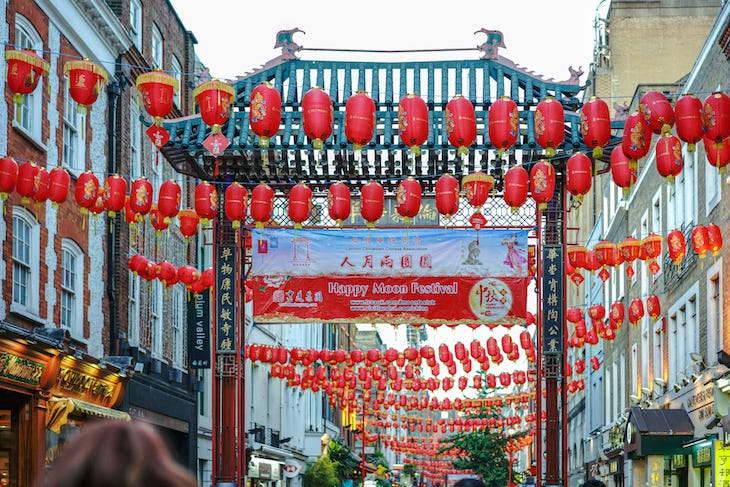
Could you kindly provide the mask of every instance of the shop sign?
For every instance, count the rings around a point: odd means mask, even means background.
[[[236,246],[220,244],[216,247],[216,284],[215,288],[217,292],[216,301],[216,352],[221,353],[235,353],[236,347],[236,294],[237,290],[236,275]]]
[[[211,367],[210,330],[211,325],[210,314],[210,292],[203,292],[201,293],[194,293],[188,300],[188,353],[190,368],[195,369],[203,369]]]
[[[284,476],[287,478],[293,478],[297,476],[301,472],[302,468],[301,463],[295,460],[291,459],[287,459],[284,466]]]
[[[723,437],[722,436],[724,446],[730,446],[730,415],[723,417],[721,421]]]
[[[730,448],[725,448],[722,441],[715,441],[713,442],[715,449],[715,473],[714,477],[715,479],[714,485],[721,486],[730,485]]]
[[[85,398],[92,398],[92,402],[101,404],[108,403],[114,395],[115,387],[103,379],[89,375],[74,369],[62,366],[59,371],[57,384],[58,388],[68,393]]]
[[[711,462],[712,450],[712,443],[708,441],[694,446],[692,450],[693,462],[693,467],[705,467],[710,466]]]
[[[654,455],[649,455],[647,458],[647,481],[646,483],[647,487],[664,487],[664,456]]]
[[[249,477],[263,479],[277,480],[281,479],[281,464],[278,462],[258,457],[253,457],[249,467]]]
[[[623,474],[623,457],[617,457],[610,460],[608,465],[609,469],[609,475]]]
[[[559,354],[563,352],[563,307],[564,265],[563,248],[559,245],[546,245],[543,250],[543,276],[542,280],[543,298],[543,352],[547,354]]]
[[[705,427],[703,426],[716,415],[714,400],[714,384],[710,384],[697,387],[691,390],[689,394],[684,401],[684,407],[688,412],[696,430],[695,435],[703,433],[699,429]]]
[[[439,225],[439,214],[436,208],[435,202],[435,198],[423,198],[417,215],[412,220],[411,225]],[[384,199],[384,211],[382,216],[377,223],[377,227],[395,226],[402,227],[404,224],[403,218],[397,213],[395,197]],[[360,213],[360,199],[352,198],[350,215],[345,225],[364,226],[366,223]]]
[[[680,454],[673,454],[671,458],[671,465],[673,470],[675,470],[679,468],[685,468],[686,466],[686,455]]]
[[[39,386],[44,368],[44,364],[6,352],[0,352],[0,377],[22,383],[28,385]]]

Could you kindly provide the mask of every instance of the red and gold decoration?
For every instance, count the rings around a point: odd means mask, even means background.
[[[0,196],[2,200],[6,200],[10,192],[13,191],[16,185],[19,169],[18,163],[11,157],[2,157],[0,160]]]
[[[730,163],[730,139],[726,138],[718,142],[714,141],[707,137],[703,137],[703,143],[706,153],[706,157],[710,165],[717,168],[721,174],[724,174],[726,170],[726,166]]]
[[[192,208],[184,208],[178,212],[177,216],[179,223],[180,232],[185,238],[186,242],[197,233],[200,218],[197,212]]]
[[[713,223],[706,225],[708,236],[708,250],[712,252],[714,257],[716,257],[723,245],[722,236],[719,226]]]
[[[226,188],[225,195],[224,209],[226,217],[232,222],[232,227],[236,229],[240,228],[241,224],[245,218],[247,209],[247,191],[244,186],[237,182],[233,182]]]
[[[690,94],[684,94],[675,103],[674,107],[676,128],[677,135],[680,139],[688,144],[687,148],[688,152],[694,152],[696,143],[703,139],[704,134],[702,113],[703,107],[702,101],[694,95]]]
[[[585,144],[592,149],[592,155],[594,159],[602,157],[603,153],[603,149],[610,139],[611,135],[611,124],[609,107],[605,101],[596,96],[592,96],[583,106],[580,113],[580,130]]]
[[[628,318],[629,322],[633,325],[637,325],[639,321],[643,318],[644,314],[644,306],[642,300],[639,298],[634,298],[630,303],[628,313]]]
[[[459,205],[459,194],[460,192],[458,180],[450,174],[443,174],[437,181],[435,187],[435,198],[437,211],[447,219],[451,218],[458,211]]]
[[[651,317],[653,321],[656,321],[661,314],[661,307],[659,298],[654,294],[652,294],[647,297],[646,304],[646,308],[647,314]]]
[[[565,129],[564,110],[562,104],[553,97],[548,96],[538,104],[534,113],[534,128],[537,143],[545,149],[547,158],[555,156],[555,149],[561,145],[564,139],[565,133]]]
[[[516,102],[507,96],[502,96],[496,100],[490,105],[488,113],[488,133],[490,141],[497,150],[497,157],[501,158],[504,152],[514,146],[517,140],[519,133],[519,112]]]
[[[200,219],[200,221],[204,226],[208,225],[210,221],[216,217],[218,210],[218,193],[216,187],[212,184],[206,181],[202,181],[196,185],[194,192],[194,208]]]
[[[400,182],[397,188],[395,198],[395,204],[396,210],[403,220],[406,225],[410,224],[413,217],[417,215],[420,209],[421,203],[422,188],[419,182],[414,178],[410,176]]]
[[[41,77],[48,74],[50,65],[32,50],[6,50],[5,57],[7,66],[6,75],[6,80],[7,86],[13,94],[13,99],[16,104],[22,104],[24,100],[24,96],[33,92],[36,88]]]
[[[67,199],[70,186],[70,174],[62,167],[56,167],[50,171],[48,189],[48,197],[52,202],[53,205],[57,206],[65,202]]]
[[[656,143],[655,154],[656,152],[656,167],[659,174],[665,178],[669,184],[673,183],[674,179],[681,171],[683,167],[683,162],[682,147],[679,139],[672,135],[668,132],[664,132]]]
[[[669,255],[676,266],[680,266],[681,262],[686,254],[686,243],[684,235],[680,229],[674,229],[667,235],[667,243]]]
[[[107,73],[105,69],[99,65],[88,59],[66,61],[64,65],[64,75],[68,78],[69,84],[69,93],[72,99],[78,104],[78,108],[81,113],[85,113],[88,106],[92,105],[97,99],[107,81]]]
[[[697,253],[700,259],[704,259],[708,250],[709,238],[707,227],[701,224],[692,229],[691,236],[691,240],[693,249],[695,253]]]
[[[511,209],[513,213],[518,212],[520,207],[526,202],[528,196],[529,178],[528,172],[520,165],[509,168],[504,176],[504,190],[503,197],[505,202]]]
[[[162,127],[162,121],[170,112],[172,108],[175,94],[179,88],[178,81],[174,76],[159,70],[150,71],[139,75],[136,80],[136,86],[142,97],[142,101],[146,110],[154,119],[154,125],[158,127]]]
[[[176,181],[169,179],[162,183],[159,189],[157,204],[157,209],[168,226],[172,218],[176,217],[180,210],[181,200],[181,189],[179,185]]]
[[[475,110],[473,105],[470,100],[461,95],[457,95],[447,103],[445,114],[445,126],[450,144],[457,149],[457,154],[461,156],[468,154],[468,148],[475,142],[477,128]]]
[[[272,217],[274,193],[273,189],[267,184],[261,183],[254,187],[251,194],[250,209],[251,216],[255,222],[255,228],[263,228],[264,225],[270,221]]]
[[[671,104],[664,93],[657,91],[649,91],[640,98],[638,110],[647,126],[654,134],[668,134],[674,125],[675,119],[674,111]]]
[[[338,227],[342,226],[344,221],[350,216],[351,206],[351,196],[349,187],[344,183],[339,181],[332,184],[328,187],[327,200],[328,214],[335,222]]]
[[[41,169],[34,161],[29,161],[20,165],[16,183],[16,191],[21,197],[21,202],[25,204],[29,203],[34,196],[37,190],[39,175]]]
[[[228,84],[217,80],[210,80],[199,85],[193,91],[193,96],[196,104],[199,106],[201,118],[205,124],[209,126],[211,130],[211,134],[220,134],[222,126],[228,121],[231,107],[235,96],[235,89]]]
[[[281,96],[278,90],[268,81],[264,81],[253,89],[251,95],[250,102],[249,123],[252,130],[259,138],[258,145],[264,148],[269,147],[270,142],[270,138],[276,135],[280,127],[282,106]]]
[[[651,233],[642,239],[642,247],[644,251],[645,261],[648,261],[648,266],[652,274],[656,275],[660,269],[660,265],[658,264],[656,259],[661,255],[663,238],[661,235]]]
[[[711,94],[706,98],[703,104],[702,116],[703,120],[703,128],[705,132],[705,137],[716,143],[720,143],[730,135],[730,96],[722,92],[718,91]]]
[[[359,91],[348,98],[345,107],[345,134],[347,139],[353,146],[354,152],[360,152],[364,146],[368,144],[372,139],[375,126],[375,114],[376,108],[374,100],[364,91]]]
[[[153,188],[151,182],[144,177],[140,177],[132,182],[129,197],[129,205],[131,210],[136,216],[136,221],[142,221],[143,217],[151,211],[152,204]]]
[[[578,202],[582,202],[584,197],[591,188],[592,182],[592,163],[589,157],[581,152],[577,152],[568,158],[566,165],[566,188],[575,198]]]
[[[650,149],[651,133],[639,111],[636,111],[629,115],[625,122],[621,144],[622,151],[625,156],[634,161],[637,161],[646,155]]]
[[[635,160],[631,160],[624,154],[621,146],[616,146],[611,153],[610,159],[610,163],[612,178],[615,184],[623,189],[624,197],[628,195],[638,176],[637,171],[637,164]]]
[[[304,94],[302,98],[302,123],[304,131],[307,136],[312,141],[312,145],[315,150],[323,150],[326,139],[332,134],[333,114],[333,106],[332,101],[329,95],[319,87],[313,87]]]
[[[400,100],[398,107],[398,122],[400,137],[401,141],[409,148],[411,154],[415,156],[419,156],[421,151],[420,146],[426,142],[429,131],[429,123],[428,108],[424,100],[416,94],[412,92]]]
[[[302,224],[311,217],[312,199],[312,190],[304,183],[299,182],[292,187],[289,194],[288,205],[288,213],[289,217],[294,223],[294,228],[302,228]]]
[[[99,189],[99,183],[97,178],[91,171],[87,170],[77,178],[75,190],[75,201],[79,205],[81,214],[86,214],[89,210],[96,202]]]
[[[598,261],[602,268],[598,275],[604,283],[610,276],[607,267],[614,267],[617,263],[617,255],[619,255],[618,246],[613,242],[604,239],[594,245],[594,249]]]
[[[367,228],[373,228],[375,224],[382,216],[384,209],[384,190],[381,184],[376,181],[370,181],[362,186],[360,193],[360,212],[362,217],[366,222]]]
[[[641,241],[633,237],[627,237],[618,244],[618,247],[624,262],[627,264],[625,271],[630,280],[635,274],[633,267],[633,263],[639,256],[641,245]]]
[[[126,180],[118,174],[112,174],[106,179],[102,189],[101,196],[104,208],[107,211],[110,218],[115,218],[116,214],[124,208],[126,196],[127,186]]]
[[[555,188],[556,176],[554,167],[547,160],[539,160],[532,168],[530,172],[530,186],[532,197],[538,205],[539,210],[543,211],[547,209],[548,202],[552,199]]]

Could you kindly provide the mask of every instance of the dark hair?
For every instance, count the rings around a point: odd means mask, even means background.
[[[197,482],[193,476],[173,459],[161,436],[151,425],[137,421],[106,420],[88,424],[81,432],[66,443],[62,453],[47,472],[42,487],[197,487]]]
[[[595,479],[590,479],[583,483],[583,487],[605,487],[605,483],[599,480]]]
[[[485,487],[485,485],[483,481],[478,479],[466,478],[458,481],[454,486],[455,487]]]

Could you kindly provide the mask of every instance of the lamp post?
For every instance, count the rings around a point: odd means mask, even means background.
[[[513,444],[512,437],[515,432],[515,428],[508,428],[507,432],[508,436],[508,440],[507,449],[509,454],[508,465],[508,480],[507,487],[512,487],[512,479],[513,457]]]

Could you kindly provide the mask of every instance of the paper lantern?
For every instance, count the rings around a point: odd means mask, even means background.
[[[140,74],[136,80],[136,86],[142,96],[143,105],[148,113],[153,117],[155,126],[161,127],[163,118],[169,114],[172,108],[174,100],[174,96],[179,87],[178,81],[175,77],[160,70],[155,70],[151,72]]]
[[[519,133],[519,113],[517,105],[509,96],[502,96],[496,100],[490,105],[488,113],[488,133],[490,141],[497,150],[497,157],[501,158],[504,152],[514,146],[517,140]]]
[[[281,121],[281,108],[282,104],[280,92],[268,81],[264,81],[252,90],[250,101],[249,122],[252,130],[259,138],[258,144],[262,147],[269,147],[270,138],[276,135],[279,129]]]
[[[588,307],[587,314],[591,320],[595,327],[595,323],[601,321],[605,316],[605,307],[601,304],[595,304]]]
[[[375,224],[382,216],[384,208],[384,190],[381,184],[375,181],[370,181],[361,187],[360,198],[360,212],[362,217],[366,222],[367,228],[372,228]]]
[[[625,156],[620,145],[613,149],[610,158],[610,162],[612,178],[615,184],[623,189],[623,195],[627,197],[638,176],[637,171],[637,164],[635,160],[632,160]]]
[[[218,194],[215,186],[207,181],[202,181],[196,185],[194,192],[194,208],[201,222],[204,226],[208,225],[210,220],[214,219],[216,217],[218,210]]]
[[[335,221],[336,225],[341,227],[344,220],[345,220],[349,217],[351,209],[351,196],[349,188],[344,182],[336,182],[328,187],[327,198],[327,203],[329,216]]]
[[[631,300],[629,307],[628,316],[629,321],[632,325],[636,325],[644,316],[644,308],[642,300],[637,298]]]
[[[691,235],[691,240],[693,249],[695,253],[697,253],[700,259],[704,259],[706,254],[708,250],[709,238],[707,227],[701,224],[699,224],[693,228]]]
[[[68,78],[69,86],[69,94],[73,100],[77,103],[80,112],[85,113],[88,106],[93,104],[97,99],[107,81],[107,73],[104,68],[88,59],[66,61],[64,65],[64,75]]]
[[[672,184],[675,178],[681,171],[683,167],[683,162],[682,147],[679,139],[667,132],[660,137],[656,144],[655,150],[656,166],[657,170],[661,176],[665,177],[668,183]]]
[[[49,71],[49,63],[40,57],[32,50],[6,50],[5,57],[7,66],[6,71],[6,82],[7,86],[13,94],[13,99],[16,104],[22,104],[24,100],[24,96],[33,92],[36,88],[41,77],[47,75]]]
[[[532,168],[530,172],[530,185],[532,197],[538,205],[538,208],[542,211],[546,210],[549,202],[553,196],[555,188],[556,177],[555,170],[551,164],[544,160],[539,160]]]
[[[594,245],[594,249],[598,262],[604,267],[599,275],[599,276],[604,282],[609,278],[609,274],[606,268],[608,266],[612,267],[616,265],[616,258],[618,249],[616,244],[608,240],[603,239]]]
[[[371,141],[375,126],[375,114],[376,108],[375,103],[371,97],[364,91],[359,91],[348,98],[345,107],[345,134],[347,139],[353,146],[353,151],[361,151],[363,147]]]
[[[468,148],[475,142],[477,128],[475,110],[473,105],[470,100],[461,95],[457,95],[446,104],[445,117],[446,131],[450,144],[457,149],[457,154],[462,156],[468,154]]]
[[[645,256],[645,260],[647,260],[650,271],[655,275],[659,272],[660,266],[655,260],[661,255],[663,236],[652,233],[642,239],[642,246]]]
[[[313,148],[317,150],[323,150],[325,139],[329,138],[332,132],[333,114],[333,105],[330,96],[319,87],[313,87],[305,93],[302,99],[302,123],[305,134],[311,139]]]
[[[659,298],[653,294],[648,296],[646,302],[646,306],[647,314],[651,317],[653,321],[657,320],[661,313],[661,308]]]
[[[62,204],[67,200],[70,184],[70,176],[64,167],[56,167],[50,171],[48,190],[48,197],[55,206]]]
[[[19,167],[16,161],[10,157],[2,157],[0,160],[0,196],[2,200],[6,200],[10,192],[14,190],[19,172]]]
[[[682,231],[678,229],[674,229],[667,235],[667,245],[670,258],[676,266],[679,266],[686,253],[686,243],[684,235]]]
[[[116,218],[116,213],[124,208],[127,188],[126,180],[118,174],[114,174],[106,178],[101,194],[104,207],[107,211],[110,218]]]
[[[603,154],[603,147],[609,142],[611,135],[611,124],[609,107],[605,101],[596,96],[592,96],[583,106],[580,113],[580,130],[585,144],[592,149],[592,156],[599,159]]]
[[[429,131],[428,108],[424,100],[414,93],[406,95],[399,103],[398,110],[398,122],[400,138],[404,145],[408,146],[411,153],[416,156],[420,155],[420,147],[427,139]]]
[[[479,171],[464,176],[462,179],[462,186],[464,190],[466,199],[469,204],[478,210],[485,204],[494,185],[494,177]]]
[[[21,201],[25,204],[29,203],[31,198],[33,197],[37,189],[38,176],[41,170],[41,169],[34,161],[29,161],[20,165],[16,182],[16,191],[21,197]]]
[[[587,251],[586,247],[579,245],[569,245],[566,250],[567,256],[571,264],[577,269],[584,268],[586,267],[587,255],[588,251]]]
[[[591,366],[594,371],[597,371],[600,367],[600,362],[598,358],[599,357],[593,356],[590,359]]]
[[[256,223],[255,224],[256,228],[263,228],[264,224],[270,221],[272,217],[274,192],[270,186],[264,183],[261,183],[254,187],[251,194],[250,209],[251,216]]]
[[[405,224],[410,224],[412,218],[416,216],[420,209],[422,189],[420,183],[414,178],[410,176],[400,182],[397,188],[395,198],[395,206],[398,213],[403,219]]]
[[[623,240],[618,245],[619,250],[624,260],[627,264],[626,273],[630,280],[634,275],[633,262],[638,258],[641,245],[641,241],[633,237],[629,236]]]
[[[311,216],[310,213],[312,205],[312,190],[304,183],[297,183],[290,191],[288,201],[288,213],[289,217],[294,223],[294,228],[302,228],[302,224]]]
[[[727,137],[718,142],[714,141],[707,137],[703,137],[703,142],[706,153],[706,157],[710,165],[719,169],[720,173],[724,174],[726,170],[726,167],[730,161],[730,141]]]
[[[193,90],[193,97],[200,110],[200,115],[203,122],[211,128],[211,134],[217,134],[221,133],[221,126],[225,124],[228,120],[231,107],[235,97],[235,89],[226,83],[216,80],[212,80],[202,83]]]
[[[703,128],[705,132],[705,137],[717,143],[730,136],[730,96],[720,91],[711,94],[704,100],[702,113],[703,123]]]
[[[128,269],[134,273],[134,274],[138,274],[142,269],[146,267],[148,260],[143,256],[139,254],[135,254],[128,259]]]
[[[712,252],[715,257],[717,256],[723,245],[721,232],[720,227],[713,223],[706,225],[708,236],[708,250]]]
[[[79,205],[81,213],[84,214],[95,204],[99,188],[99,183],[97,177],[90,171],[88,170],[80,174],[77,180],[75,190],[75,202]]]
[[[198,280],[200,277],[200,272],[195,268],[189,265],[184,265],[177,268],[177,273],[178,281],[182,283],[190,290],[194,281]]]
[[[153,204],[149,213],[150,217],[150,223],[155,230],[157,237],[161,236],[163,231],[167,229],[169,226],[170,219],[165,217],[158,209],[157,204]]]
[[[196,211],[192,208],[185,208],[180,210],[177,214],[181,234],[185,237],[186,242],[197,233],[200,218]]]
[[[640,98],[638,110],[647,126],[654,134],[668,134],[674,125],[675,117],[674,111],[669,101],[664,93],[657,91],[649,91]]]
[[[625,122],[621,144],[621,148],[625,156],[632,160],[636,161],[646,155],[649,151],[651,139],[651,133],[642,116],[637,110],[627,117]]]
[[[233,182],[226,188],[225,195],[224,211],[227,218],[232,221],[232,227],[236,229],[240,228],[241,222],[245,219],[247,207],[247,191],[244,186],[237,182]]]
[[[169,262],[165,260],[166,261],[161,262],[156,265],[156,275],[159,280],[166,286],[170,286],[174,284],[178,281],[177,270],[174,265]]]
[[[691,152],[695,150],[695,144],[701,140],[704,135],[702,113],[702,103],[696,96],[689,94],[684,94],[675,103],[674,109],[676,124],[676,131],[677,135],[680,139],[688,144],[687,151]]]
[[[33,198],[36,203],[41,203],[45,202],[48,198],[48,187],[50,179],[50,175],[48,171],[44,168],[40,168],[34,182]]]
[[[521,166],[513,166],[504,174],[504,183],[503,198],[505,202],[511,209],[513,213],[518,212],[520,207],[526,202],[528,194],[529,175],[525,169]]]
[[[619,328],[623,322],[625,315],[624,304],[621,302],[614,302],[611,306],[609,316],[609,322],[615,326],[615,328]]]
[[[582,202],[584,197],[591,188],[592,182],[592,165],[591,161],[586,155],[581,152],[577,152],[568,158],[566,165],[567,180],[566,181],[566,189],[575,197],[578,202]]]
[[[585,268],[592,273],[602,267],[602,265],[598,259],[597,253],[592,250],[591,251],[587,251],[586,255],[586,259]]]
[[[149,213],[151,209],[152,203],[153,186],[145,177],[141,177],[134,180],[131,185],[129,202],[130,208],[137,216],[137,221],[141,221],[143,216]]]
[[[160,213],[165,219],[165,220],[169,225],[170,220],[176,216],[180,210],[181,196],[181,189],[177,182],[171,179],[170,179],[163,182],[160,187],[158,195],[157,208]]]
[[[537,105],[534,115],[534,129],[537,143],[546,150],[547,157],[553,157],[555,154],[555,149],[561,145],[564,139],[565,133],[564,109],[561,103],[551,96],[548,96]]]
[[[437,181],[435,187],[435,198],[437,211],[447,219],[451,218],[458,211],[459,205],[459,181],[450,174],[443,174]]]

